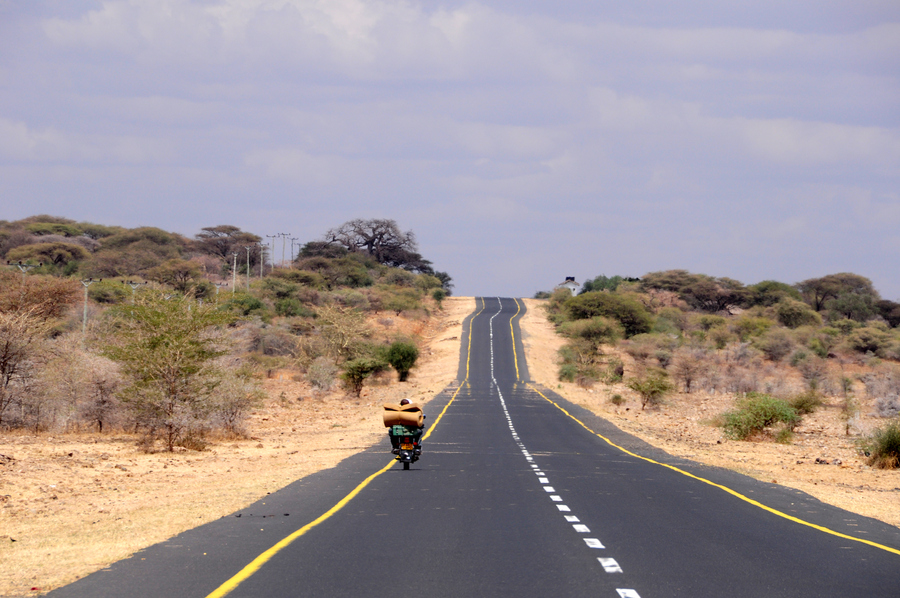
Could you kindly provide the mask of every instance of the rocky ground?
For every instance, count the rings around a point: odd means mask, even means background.
[[[340,391],[316,393],[293,371],[278,371],[263,382],[269,399],[248,421],[249,438],[217,440],[204,452],[147,453],[140,451],[131,435],[66,434],[60,435],[3,434],[0,442],[0,596],[34,596],[84,576],[153,543],[232,512],[301,477],[335,464],[382,439],[381,404],[406,398],[425,403],[456,378],[462,320],[476,307],[472,298],[448,298],[442,311],[425,323],[382,320],[378,325],[403,327],[427,340],[426,348],[408,383],[401,384],[386,376],[364,390],[359,400]],[[729,396],[677,395],[659,410],[641,411],[638,400],[622,385],[584,389],[556,380],[556,349],[563,343],[544,318],[538,301],[526,300],[529,310],[521,323],[531,378],[617,424],[623,429],[674,454],[803,490],[826,502],[900,526],[900,471],[875,470],[866,466],[855,447],[856,436],[846,437],[836,400],[806,419],[792,444],[728,441],[709,421],[732,406]],[[608,401],[613,392],[623,395],[627,402],[617,408]],[[864,416],[858,426],[870,428],[881,422]]]

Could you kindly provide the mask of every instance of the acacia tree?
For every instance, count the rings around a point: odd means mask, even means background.
[[[234,317],[210,304],[200,305],[189,299],[175,297],[168,300],[159,292],[149,291],[137,297],[134,304],[111,309],[111,327],[102,353],[119,363],[130,382],[123,391],[123,400],[146,430],[150,442],[160,433],[169,451],[202,428],[203,421],[213,409],[213,394],[223,375],[214,365],[214,360],[225,353],[215,330],[233,321]]]
[[[351,251],[362,251],[373,257],[378,263],[420,271],[423,267],[430,271],[430,263],[417,253],[418,247],[414,233],[410,231],[402,231],[396,221],[389,219],[354,219],[326,232],[326,241],[340,245]]]
[[[12,405],[21,404],[28,389],[29,383],[36,373],[37,365],[44,355],[42,348],[45,337],[51,326],[48,321],[36,315],[36,308],[15,312],[0,312],[0,427],[5,423],[5,414]]]
[[[849,294],[867,296],[876,302],[880,297],[868,278],[851,273],[839,273],[824,276],[819,278],[808,279],[797,284],[796,288],[801,292],[805,300],[818,312],[826,308],[829,301],[834,300],[843,295]]]
[[[261,253],[262,249],[259,244],[261,237],[251,233],[243,231],[238,227],[231,225],[219,225],[211,227],[205,227],[194,237],[197,241],[197,247],[204,253],[218,257],[227,263],[232,264],[232,253],[239,253],[237,261],[239,265],[246,263],[245,247],[250,246],[250,262],[251,268],[260,263],[262,257]],[[240,256],[244,256],[243,261]]]

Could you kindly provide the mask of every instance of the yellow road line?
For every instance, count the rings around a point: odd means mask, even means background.
[[[370,482],[390,469],[397,462],[393,458],[388,464],[369,476],[334,506],[316,519],[286,537],[258,556],[236,574],[212,592],[205,598],[223,598],[255,573],[268,561],[298,538],[328,519],[339,511],[362,491]],[[467,351],[466,379],[462,381],[434,423],[430,426],[423,439],[427,439],[438,424],[463,387],[468,384],[469,361],[471,353],[471,329],[472,321],[484,310],[484,304],[482,299],[482,308],[470,319],[469,339]]]
[[[727,487],[698,476],[674,466],[657,461],[634,453],[616,444],[606,437],[590,428],[560,405],[546,396],[537,388],[531,384],[526,384],[538,394],[591,433],[602,439],[611,446],[631,456],[669,469],[696,480],[720,489],[737,498],[775,515],[796,523],[809,527],[830,535],[861,543],[896,554],[900,555],[900,550],[870,541],[841,533],[831,529],[808,522],[763,504]]]
[[[519,370],[518,366],[515,336],[513,325],[513,321],[519,314],[521,310],[521,306],[518,301],[518,300],[514,298],[517,306],[517,312],[511,317],[510,322],[510,328],[512,340],[512,346],[514,357],[514,362],[516,373],[516,379],[519,380]]]

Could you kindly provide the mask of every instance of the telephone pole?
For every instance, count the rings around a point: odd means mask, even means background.
[[[267,238],[271,239],[271,248],[272,246],[271,255],[271,259],[272,267],[274,270],[275,266],[275,256],[274,239],[279,236],[277,235],[279,234],[276,234],[272,235],[266,235]]]

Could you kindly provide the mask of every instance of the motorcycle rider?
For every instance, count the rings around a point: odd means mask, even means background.
[[[424,426],[412,426],[406,425],[406,429],[417,430],[413,435],[417,442],[418,447],[415,451],[415,454],[421,454],[421,438],[424,430]],[[394,435],[393,431],[393,427],[388,428],[388,433],[392,446],[392,454],[399,454],[399,437]],[[403,406],[410,404],[409,400],[404,398],[400,401],[400,405]]]

